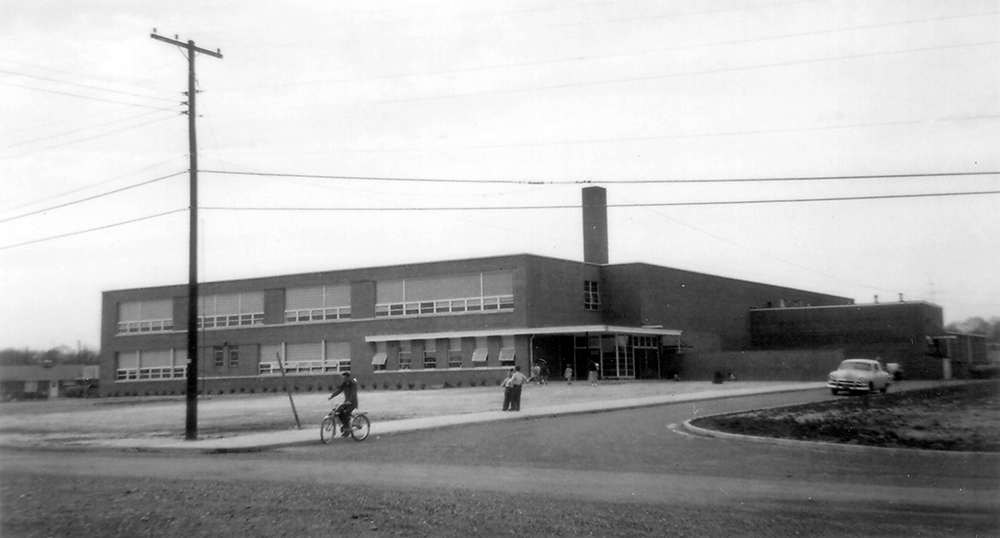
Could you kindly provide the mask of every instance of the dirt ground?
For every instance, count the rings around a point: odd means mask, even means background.
[[[692,422],[695,426],[737,434],[872,446],[955,451],[1000,452],[1000,383],[993,381],[894,393],[843,397],[833,401],[703,418]]]

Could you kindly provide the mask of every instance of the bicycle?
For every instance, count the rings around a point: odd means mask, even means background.
[[[324,444],[330,444],[336,437],[341,436],[340,431],[340,422],[336,414],[340,406],[337,406],[321,420],[320,437]],[[351,426],[348,432],[355,441],[363,441],[368,437],[370,430],[370,423],[366,412],[356,413],[352,412],[348,417],[348,424]]]

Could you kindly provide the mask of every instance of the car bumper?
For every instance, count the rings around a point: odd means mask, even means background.
[[[868,391],[869,389],[868,382],[844,380],[828,380],[827,387],[834,390],[853,391]]]

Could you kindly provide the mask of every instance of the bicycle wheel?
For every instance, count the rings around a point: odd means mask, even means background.
[[[337,437],[338,431],[337,425],[338,421],[334,416],[326,416],[321,423],[320,434],[321,439],[324,444],[329,444]]]
[[[353,417],[351,424],[351,436],[357,441],[363,441],[369,435],[370,429],[370,422],[366,415],[358,415]]]

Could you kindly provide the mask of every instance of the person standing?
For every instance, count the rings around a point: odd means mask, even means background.
[[[571,367],[567,366],[566,370],[565,368],[564,376],[567,381],[568,384],[571,384],[573,375],[573,371]]]
[[[504,396],[502,411],[507,411],[510,409],[512,393],[511,379],[514,372],[514,370],[510,369],[507,374],[507,375],[501,384],[503,390]]]
[[[520,411],[521,395],[523,385],[527,382],[527,377],[520,372],[520,366],[515,366],[514,372],[509,381],[511,388],[511,411]]]
[[[589,367],[588,380],[592,386],[597,386],[598,376],[598,365],[595,361],[591,361]]]

